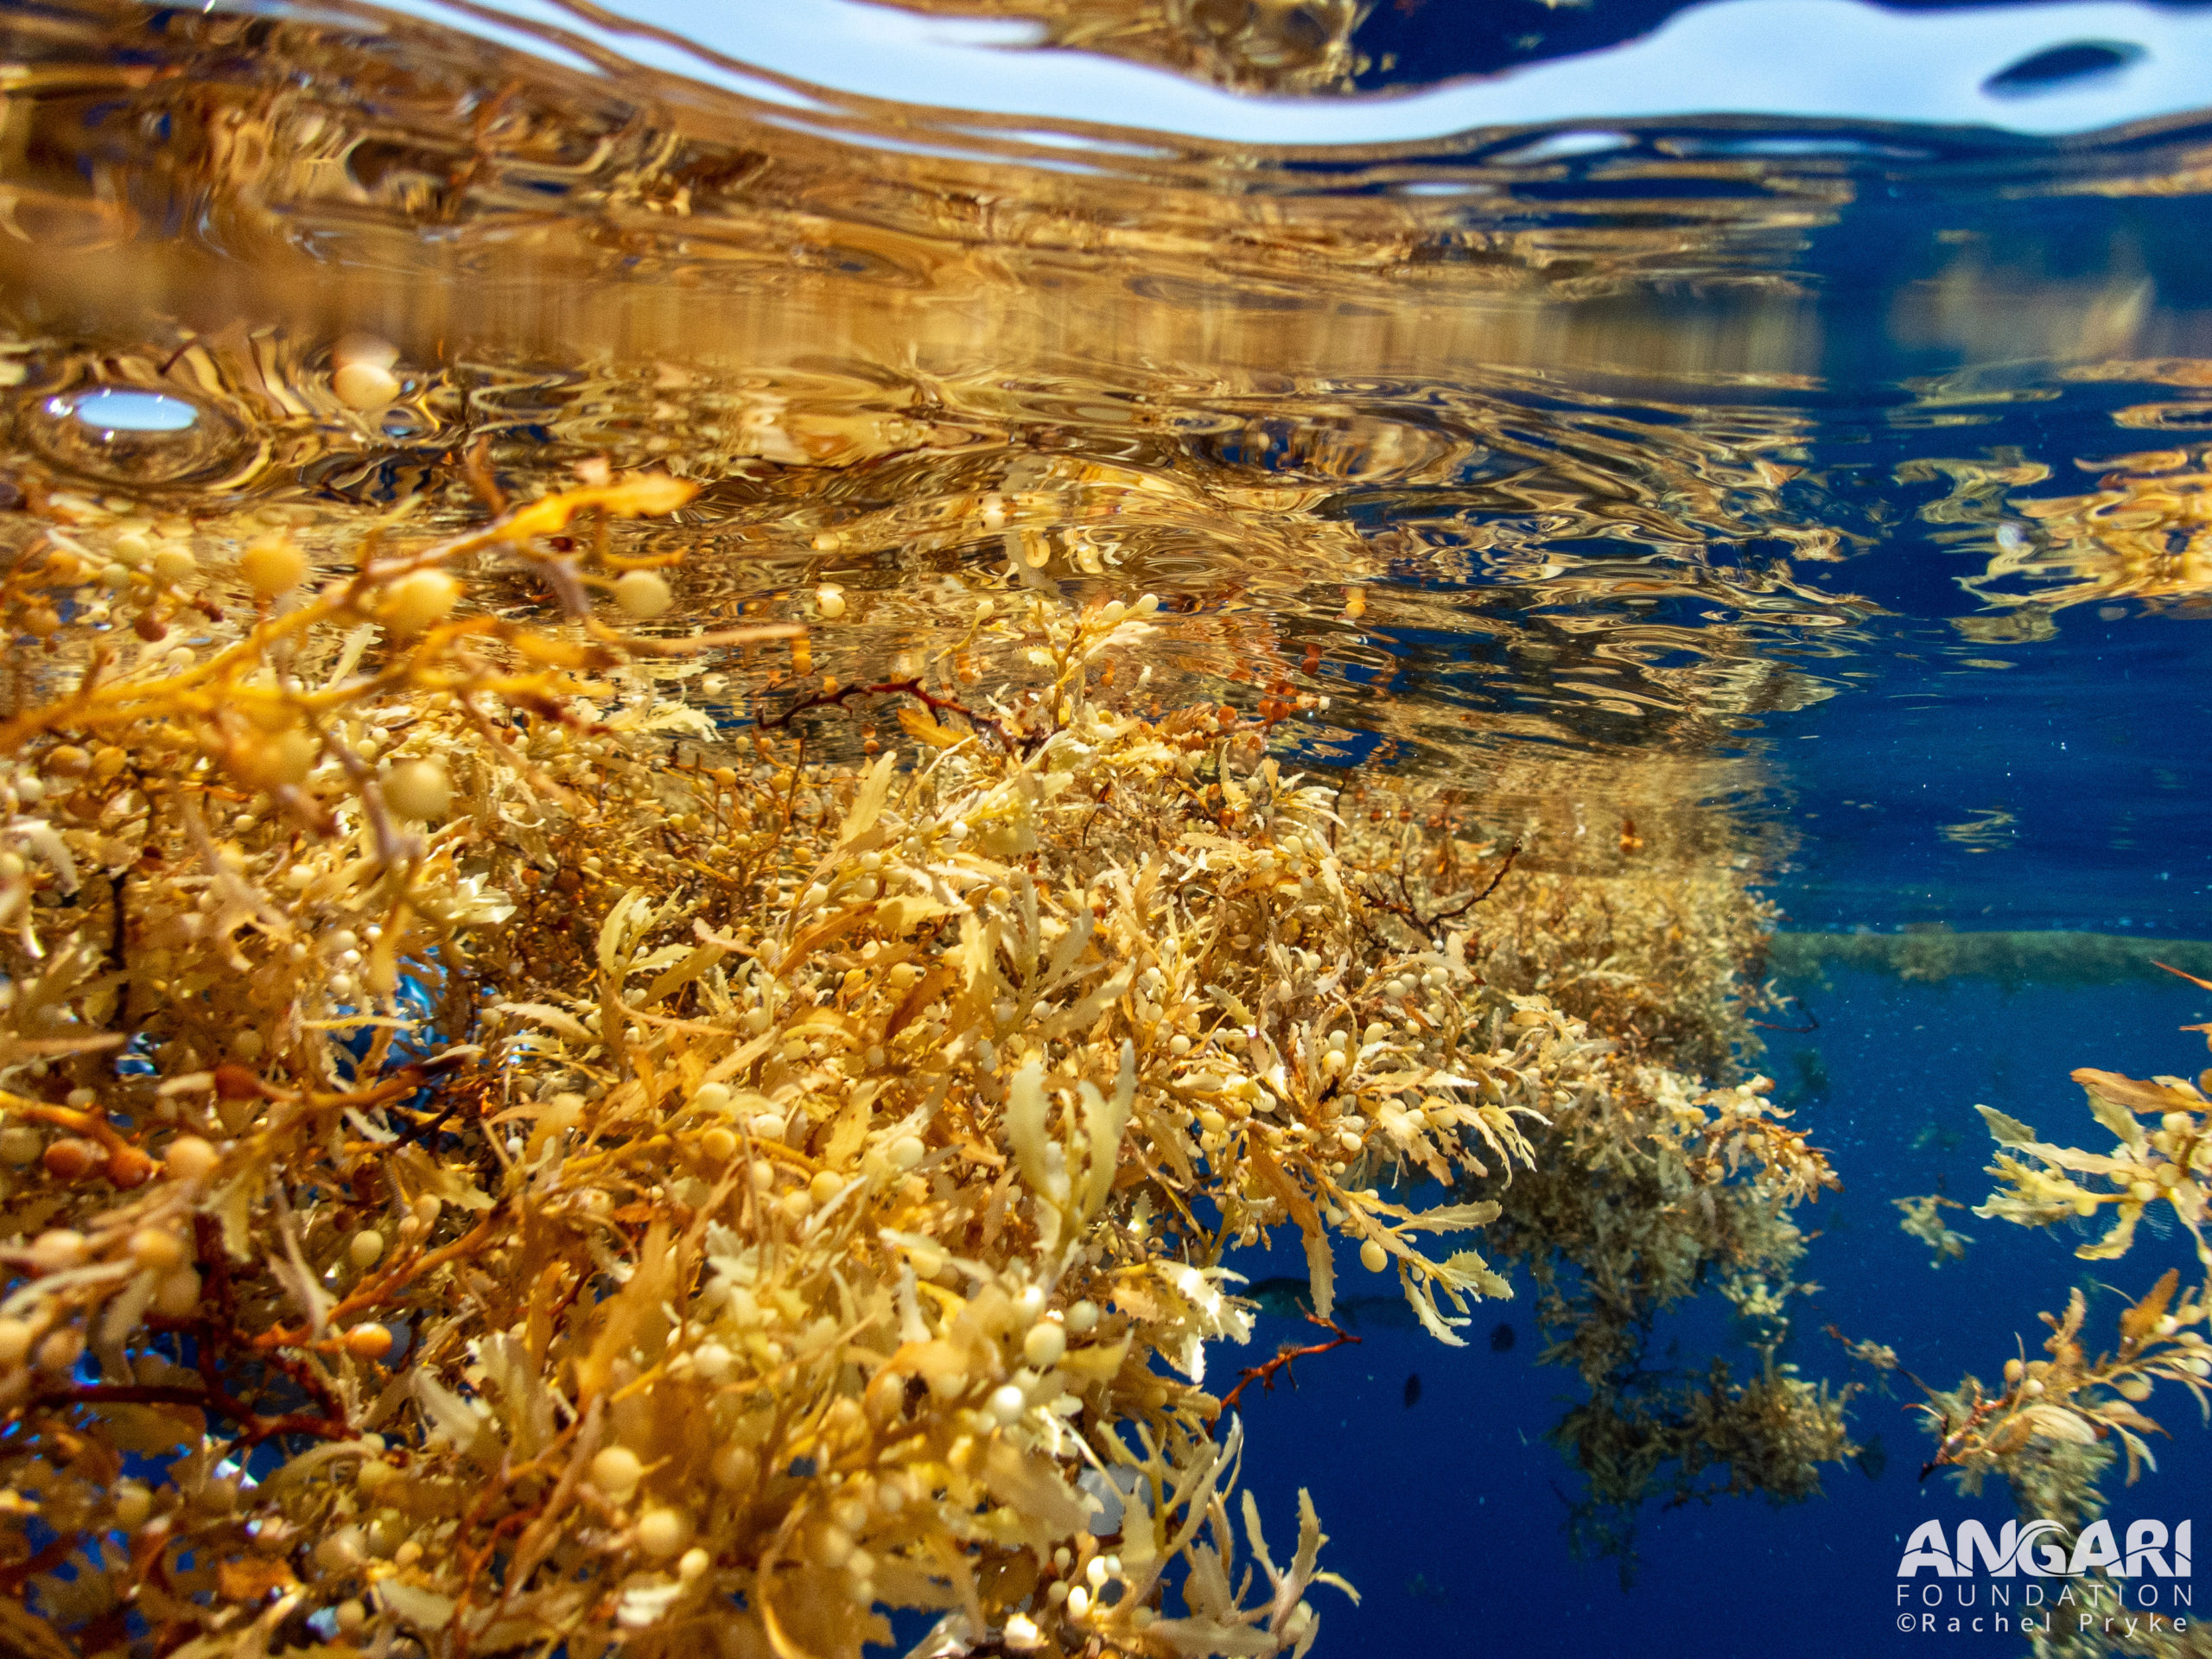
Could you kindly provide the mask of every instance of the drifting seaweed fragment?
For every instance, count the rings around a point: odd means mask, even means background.
[[[1964,1209],[1965,1205],[1936,1193],[1895,1198],[1891,1204],[1904,1212],[1899,1229],[1929,1245],[1933,1252],[1930,1267],[1939,1268],[1946,1260],[1961,1260],[1973,1239],[1950,1228],[1943,1222],[1941,1212],[1944,1208]]]
[[[1823,1327],[1824,1333],[1838,1342],[1855,1362],[1866,1366],[1876,1374],[1875,1387],[1885,1395],[1891,1390],[1887,1375],[1899,1369],[1898,1356],[1891,1346],[1869,1339],[1851,1339],[1833,1323]]]
[[[2001,1388],[1993,1390],[1971,1374],[1949,1390],[1928,1389],[1920,1410],[1938,1443],[1921,1477],[1948,1468],[1962,1491],[1976,1492],[1992,1474],[2005,1478],[2022,1518],[2055,1522],[2069,1544],[2103,1512],[2101,1482],[2124,1452],[2128,1484],[2157,1463],[2146,1436],[2164,1431],[2141,1409],[2163,1382],[2187,1390],[2208,1421],[2212,1420],[2212,1348],[2203,1328],[2212,1318],[2212,1251],[2202,1233],[2212,1152],[2202,1077],[2139,1079],[2084,1067],[2074,1072],[2093,1116],[2115,1139],[2108,1154],[2044,1142],[2022,1122],[1980,1106],[1999,1148],[1990,1171],[2003,1185],[1974,1213],[2043,1228],[2062,1220],[2089,1220],[2110,1205],[2115,1219],[2105,1236],[2075,1251],[2083,1260],[2112,1261],[2128,1252],[2138,1222],[2158,1208],[2169,1211],[2194,1239],[2207,1284],[2184,1289],[2178,1269],[2166,1270],[2146,1294],[2120,1312],[2117,1348],[2094,1353],[2083,1338],[2089,1299],[2077,1284],[2063,1314],[2044,1313],[2045,1358],[2029,1359],[2024,1351],[2003,1363]],[[2101,1651],[2094,1638],[2062,1631],[2033,1638],[2037,1655],[2070,1656]],[[2146,1630],[2130,1650],[2164,1656],[2190,1651],[2190,1640],[2170,1630]],[[2114,1582],[2105,1564],[2088,1560],[2086,1570],[2101,1586]]]
[[[1294,1363],[1297,1359],[1320,1355],[1346,1344],[1357,1344],[1361,1340],[1332,1322],[1308,1313],[1307,1321],[1332,1333],[1327,1340],[1302,1345],[1281,1344],[1274,1357],[1255,1367],[1243,1368],[1237,1383],[1222,1398],[1221,1409],[1225,1413],[1233,1408],[1247,1387],[1257,1381],[1264,1392],[1271,1392],[1278,1372],[1295,1388]]]

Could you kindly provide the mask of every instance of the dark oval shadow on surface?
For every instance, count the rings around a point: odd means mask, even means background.
[[[2145,57],[2145,48],[2128,42],[2095,40],[2069,42],[2040,51],[1987,78],[1981,90],[1995,97],[2028,97],[2075,86],[2088,79],[2118,73]]]

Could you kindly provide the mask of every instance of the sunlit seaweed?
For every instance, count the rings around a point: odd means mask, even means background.
[[[939,1609],[935,1649],[1303,1654],[1318,1635],[1319,1522],[1302,1501],[1295,1554],[1276,1564],[1249,1495],[1230,1522],[1242,1427],[1205,1389],[1208,1343],[1250,1334],[1224,1254],[1280,1225],[1303,1236],[1313,1313],[1330,1317],[1339,1238],[1446,1344],[1507,1281],[1474,1249],[1432,1255],[1423,1236],[1478,1230],[1529,1261],[1593,1379],[1626,1354],[1618,1328],[1715,1269],[1746,1317],[1778,1321],[1802,1239],[1785,1211],[1834,1179],[1753,1082],[1710,1091],[1668,1060],[1726,1052],[1762,915],[1738,883],[1530,880],[1491,935],[1472,928],[1512,859],[1430,840],[1418,813],[1358,812],[1268,754],[1265,724],[1210,703],[1146,718],[1096,691],[1152,628],[1153,602],[977,604],[967,628],[1026,671],[986,695],[946,657],[881,688],[912,749],[810,764],[810,723],[843,721],[857,690],[817,677],[744,732],[724,731],[679,696],[705,653],[807,635],[788,621],[648,639],[632,630],[673,604],[664,552],[621,522],[680,505],[690,485],[599,467],[578,487],[508,509],[480,473],[489,523],[414,545],[386,524],[329,581],[281,531],[204,568],[189,529],[70,502],[0,591],[15,635],[0,903],[7,974],[0,1054],[9,1286],[0,1318],[10,1536],[0,1622],[27,1653],[259,1654],[281,1643],[484,1654],[522,1648],[831,1656],[888,1637],[882,1607]],[[1816,1460],[1848,1454],[1836,1399],[1774,1363],[1747,1385],[1714,1371],[1659,1427],[1686,1481],[1725,1464],[1724,1491],[1808,1491]],[[1587,1276],[1656,1270],[1617,1316],[1549,1278],[1554,1251]],[[553,604],[543,624],[472,608],[487,582],[535,582]],[[1380,1185],[1426,1175],[1464,1190],[1421,1210]],[[1583,1459],[1613,1503],[1633,1495],[1611,1452]],[[1676,1001],[1647,982],[1670,962],[1686,969]]]

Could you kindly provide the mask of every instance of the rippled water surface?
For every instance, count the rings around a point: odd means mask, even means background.
[[[979,5],[874,14],[936,102],[899,104],[857,47],[841,84],[834,31],[871,7],[798,7],[747,60],[743,6],[714,25],[584,13],[16,4],[0,15],[0,364],[13,496],[60,491],[95,543],[150,519],[218,550],[273,516],[334,561],[380,514],[425,527],[477,512],[472,453],[511,496],[547,486],[592,457],[676,471],[705,487],[680,514],[626,533],[685,556],[671,626],[760,616],[813,625],[801,655],[779,642],[703,667],[701,695],[736,721],[819,677],[885,680],[968,636],[979,601],[1024,590],[1164,599],[1168,625],[1137,673],[1165,704],[1205,696],[1276,714],[1275,746],[1313,768],[1389,767],[1446,781],[1534,865],[1597,870],[1755,860],[1801,929],[2054,930],[2190,939],[2212,932],[2212,280],[2204,260],[2212,125],[2184,97],[2209,28],[2200,8],[2021,6],[1969,35],[1955,10],[1844,6],[1876,67],[1920,62],[1939,22],[1964,69],[1910,111],[1815,87],[1791,111],[1654,92],[1656,67],[1769,25],[1758,5],[1607,10],[1603,2],[1507,32],[1422,30],[1421,9],[1236,8],[1197,35],[1132,7],[1024,58],[1032,12]],[[1117,125],[1114,101],[1038,113],[1066,48],[1204,109],[1274,124],[1274,146],[1212,125]],[[363,409],[340,397],[332,371],[363,336],[390,343],[397,395]],[[982,111],[945,106],[965,63]],[[1597,48],[1643,54],[1588,79]]]
[[[686,550],[685,617],[798,613],[824,580],[853,595],[816,664],[845,677],[879,675],[1009,588],[1164,595],[1179,617],[1152,668],[1160,696],[1325,696],[1280,736],[1317,765],[1377,760],[1448,774],[1555,861],[1705,856],[1708,806],[1726,801],[1797,871],[1824,923],[2007,918],[2186,930],[2203,894],[2202,747],[2170,739],[2202,715],[2203,434],[2212,430],[2212,327],[2199,248],[2201,127],[2181,117],[2058,142],[1977,129],[1688,117],[1591,130],[1484,130],[1414,147],[1253,152],[1154,133],[1031,130],[979,117],[950,144],[946,115],[815,92],[800,110],[639,67],[586,73],[580,36],[530,54],[377,11],[259,15],[56,7],[14,12],[5,162],[10,400],[22,463],[57,481],[185,515],[296,505],[340,541],[358,516],[407,502],[422,522],[473,508],[459,457],[480,441],[510,491],[539,487],[588,456],[665,466],[709,486],[681,522],[642,533]],[[333,395],[331,351],[351,331],[396,345],[401,395],[363,413]],[[2106,876],[2139,855],[2161,864],[2152,888]]]

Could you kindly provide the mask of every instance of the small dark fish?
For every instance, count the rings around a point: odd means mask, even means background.
[[[1919,1129],[1910,1143],[1913,1149],[1918,1151],[1933,1148],[1946,1154],[1955,1151],[1965,1143],[1965,1136],[1962,1131],[1952,1127],[1940,1124],[1931,1120]]]
[[[1447,1600],[1449,1592],[1440,1585],[1420,1573],[1415,1573],[1408,1581],[1407,1586],[1408,1594],[1421,1599],[1441,1603]]]
[[[1338,1299],[1332,1316],[1340,1325],[1350,1327],[1418,1329],[1418,1319],[1402,1295],[1357,1295]],[[1296,1276],[1278,1276],[1260,1280],[1236,1291],[1239,1295],[1257,1304],[1262,1314],[1304,1320],[1311,1312],[1311,1288],[1307,1278]]]
[[[1517,1340],[1516,1330],[1509,1321],[1501,1321],[1492,1328],[1489,1339],[1489,1344],[1493,1352],[1503,1353],[1511,1350]]]
[[[1807,1101],[1825,1097],[1829,1090],[1830,1080],[1821,1056],[1816,1048],[1798,1051],[1794,1058],[1796,1083],[1793,1098]]]
[[[1305,1277],[1278,1276],[1262,1279],[1241,1289],[1238,1294],[1257,1304],[1262,1313],[1287,1318],[1302,1318],[1310,1309],[1310,1283]]]
[[[1888,1459],[1880,1434],[1877,1433],[1869,1438],[1854,1459],[1858,1468],[1871,1480],[1879,1480],[1887,1466]]]
[[[1351,1297],[1338,1304],[1337,1315],[1339,1323],[1351,1328],[1414,1330],[1420,1328],[1418,1318],[1403,1295],[1363,1295]]]
[[[1414,1407],[1419,1402],[1421,1394],[1421,1381],[1418,1372],[1408,1376],[1403,1389],[1403,1403],[1408,1408]]]

